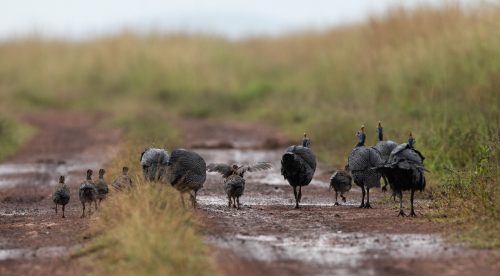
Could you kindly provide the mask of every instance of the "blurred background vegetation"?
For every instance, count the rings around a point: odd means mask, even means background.
[[[336,167],[342,167],[355,142],[355,133],[362,124],[366,125],[368,146],[376,142],[375,130],[378,120],[382,121],[387,139],[404,142],[411,130],[417,140],[417,148],[424,153],[429,171],[430,195],[436,199],[438,210],[443,210],[463,225],[480,225],[482,233],[494,234],[474,244],[485,246],[499,246],[499,235],[494,235],[500,221],[498,209],[500,91],[500,5],[489,5],[465,11],[457,6],[438,8],[395,9],[384,16],[322,32],[298,33],[276,38],[254,38],[232,41],[218,37],[198,35],[140,35],[129,33],[77,42],[32,37],[0,42],[0,53],[0,154],[2,158],[12,152],[28,131],[18,123],[23,113],[51,109],[107,112],[111,118],[102,126],[117,126],[127,130],[129,140],[162,143],[165,138],[180,137],[171,126],[167,118],[184,117],[225,119],[263,122],[273,125],[298,141],[306,130],[313,140],[313,147],[323,161]],[[467,212],[460,212],[461,204],[473,205]],[[437,211],[436,218],[450,219]]]

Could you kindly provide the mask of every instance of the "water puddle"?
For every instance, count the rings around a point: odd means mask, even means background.
[[[342,268],[353,268],[368,260],[375,260],[385,258],[421,258],[439,255],[441,257],[456,254],[457,250],[446,247],[442,238],[436,235],[416,234],[377,234],[343,233],[336,233],[322,234],[317,236],[311,235],[306,238],[283,236],[271,236],[261,235],[257,236],[237,235],[227,238],[209,238],[209,241],[220,247],[233,249],[240,256],[261,261],[291,260],[312,263],[327,267]]]
[[[11,188],[22,184],[39,185],[56,185],[58,176],[63,175],[67,175],[66,180],[67,182],[71,181],[71,176],[68,175],[84,171],[89,168],[98,168],[100,163],[98,162],[82,162],[75,160],[69,160],[71,161],[59,162],[51,162],[45,163],[41,162],[31,163],[8,163],[0,164],[0,188]]]
[[[77,246],[67,247],[63,246],[43,247],[38,248],[34,249],[30,248],[16,249],[0,249],[0,261],[10,260],[15,259],[22,259],[45,258],[49,258],[62,256],[67,255],[81,247],[82,246]]]

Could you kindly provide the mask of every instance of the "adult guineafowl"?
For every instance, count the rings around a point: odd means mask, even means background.
[[[360,187],[362,191],[362,200],[359,208],[372,208],[369,201],[369,189],[376,187],[380,187],[380,179],[383,175],[373,167],[383,165],[383,161],[378,151],[371,147],[359,146],[353,149],[348,158],[348,166],[350,171],[351,171],[354,183]],[[365,193],[367,201],[365,205]]]
[[[97,205],[96,200],[97,194],[97,190],[93,181],[92,180],[92,175],[93,171],[89,169],[87,172],[86,180],[80,185],[79,192],[79,197],[80,201],[82,204],[82,213],[81,218],[85,217],[85,211],[87,202],[89,205],[89,214],[90,216],[92,203],[96,204],[95,205],[96,211],[97,209]]]
[[[148,181],[158,181],[165,171],[168,163],[169,157],[168,151],[163,149],[155,148],[147,148],[141,153],[141,157],[140,159],[144,178]]]
[[[333,205],[337,206],[341,204],[338,203],[338,193],[340,193],[341,198],[344,203],[346,202],[346,198],[344,197],[344,193],[348,192],[351,189],[352,185],[352,178],[347,171],[347,167],[345,171],[335,171],[331,177],[330,180],[330,189],[335,191],[335,204]]]
[[[285,152],[282,157],[281,164],[281,173],[293,188],[296,205],[295,208],[299,208],[299,204],[302,196],[301,189],[302,186],[307,186],[311,181],[316,169],[316,157],[310,148],[301,146],[290,146]]]
[[[189,193],[193,207],[196,208],[196,195],[198,190],[202,188],[206,178],[206,164],[203,158],[195,152],[183,149],[176,149],[171,153],[165,172],[162,176],[162,179],[170,184],[181,193],[181,198],[184,205],[183,193]]]
[[[392,152],[387,162],[383,165],[377,167],[377,170],[382,172],[387,178],[391,187],[391,189],[399,195],[400,203],[400,211],[398,216],[406,216],[403,210],[402,199],[402,191],[410,190],[411,194],[410,198],[411,206],[410,216],[416,216],[413,203],[414,199],[414,193],[416,190],[423,191],[426,185],[426,181],[424,173],[425,172],[425,168],[423,164],[424,158],[421,153],[413,148],[409,144],[406,143],[398,145]]]
[[[386,140],[384,141],[378,141],[376,145],[373,148],[377,150],[379,153],[384,163],[388,161],[389,158],[391,153],[398,145],[396,142],[390,140]],[[385,176],[383,174],[384,185],[381,189],[385,192],[387,188],[388,182]],[[393,190],[393,197],[395,197],[395,194]]]
[[[235,164],[231,165],[220,163],[212,163],[207,166],[207,172],[217,172],[221,174],[224,180],[224,189],[228,197],[228,206],[231,207],[232,206],[239,209],[240,205],[239,199],[243,194],[245,186],[245,181],[244,176],[245,172],[252,172],[269,169],[273,166],[266,162],[260,162],[252,165],[247,165],[239,166]]]
[[[112,184],[112,187],[116,190],[118,191],[129,190],[131,189],[133,184],[132,180],[128,174],[129,168],[127,167],[123,167],[122,170],[122,174],[116,177]]]
[[[58,205],[62,205],[62,218],[65,218],[65,204],[66,206],[69,202],[70,198],[70,193],[69,189],[65,183],[65,178],[64,176],[60,176],[59,181],[59,183],[55,189],[52,198],[56,206],[55,210],[57,215],[58,209]]]
[[[107,172],[103,169],[100,169],[99,172],[99,177],[95,184],[97,190],[97,194],[96,198],[98,199],[98,203],[100,204],[102,200],[106,199],[107,194],[109,193],[109,189],[107,184],[104,179],[104,174]]]

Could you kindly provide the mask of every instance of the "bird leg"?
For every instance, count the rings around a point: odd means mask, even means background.
[[[240,209],[240,206],[239,197],[236,197],[237,207],[237,209]]]
[[[298,202],[300,203],[302,195],[301,191],[301,187],[303,186],[299,186],[298,198]]]
[[[295,185],[293,188],[295,200],[296,202],[296,204],[295,208],[297,209],[299,208],[298,197],[296,187]]]
[[[370,209],[372,208],[369,202],[369,188],[365,189],[367,190],[367,200],[365,206],[363,207],[368,209],[369,207]]]
[[[341,193],[341,197],[343,202],[346,203],[346,197],[344,197],[343,193]]]
[[[411,208],[410,217],[415,217],[417,216],[415,212],[414,211],[414,204],[413,206],[414,198],[414,194],[415,190],[413,189],[411,189],[411,199],[410,197],[411,204]]]
[[[335,191],[335,201],[334,206],[336,206],[340,205],[338,202],[338,193],[339,192]]]
[[[364,208],[365,204],[364,203],[365,194],[365,190],[364,186],[361,186],[362,193],[362,197],[361,206],[360,204],[359,208]]]
[[[400,205],[400,211],[398,215],[398,217],[400,216],[405,217],[406,215],[403,210],[403,205],[402,201],[403,195],[402,191],[399,191]]]
[[[94,203],[96,211],[98,210],[97,200],[94,200]]]
[[[65,218],[65,205],[62,205],[62,218]]]
[[[196,209],[196,192],[191,192],[189,193],[193,209]]]
[[[230,209],[232,205],[232,201],[231,196],[228,195],[228,206]]]
[[[385,176],[386,175],[382,175],[383,180],[384,182],[384,186],[382,187],[382,191],[385,193],[387,190],[388,182]]]
[[[58,212],[58,204],[56,204],[55,207],[56,215]]]
[[[81,218],[84,218],[85,216],[85,203],[82,202],[82,208],[83,206]]]
[[[231,198],[233,199],[233,208],[237,208],[236,197]]]

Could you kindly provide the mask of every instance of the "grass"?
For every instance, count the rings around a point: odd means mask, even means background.
[[[130,192],[113,192],[107,201],[103,204],[96,222],[93,226],[93,231],[97,236],[83,252],[91,257],[91,262],[97,265],[99,274],[128,275],[213,275],[217,274],[213,263],[208,254],[208,247],[202,240],[198,232],[199,227],[191,208],[182,208],[179,193],[168,185],[154,184],[144,182],[141,176],[141,169],[136,160],[139,154],[130,149],[141,148],[137,145],[126,145],[118,157],[107,166],[109,179],[114,179],[121,171],[122,166],[130,166],[134,187]]]
[[[402,143],[411,130],[417,140],[417,147],[426,157],[429,187],[436,204],[435,219],[453,223],[459,221],[460,237],[480,246],[498,247],[498,240],[491,241],[491,230],[500,228],[498,216],[498,155],[484,159],[484,147],[496,144],[500,136],[500,35],[500,5],[484,5],[465,12],[458,4],[438,8],[421,7],[411,11],[396,8],[382,17],[373,17],[363,23],[340,27],[328,31],[302,33],[276,38],[255,38],[233,42],[218,37],[204,36],[148,34],[142,36],[128,33],[81,42],[50,40],[36,37],[0,42],[0,109],[15,116],[32,110],[60,109],[105,111],[114,117],[107,123],[125,128],[130,138],[142,146],[150,144],[163,145],[172,139],[183,145],[167,118],[182,117],[228,119],[267,122],[299,140],[302,132],[307,131],[312,138],[314,150],[323,161],[336,167],[342,167],[355,141],[355,134],[362,123],[366,125],[368,145],[375,142],[375,128],[379,119],[383,122],[386,137]],[[138,221],[129,221],[127,216],[124,224],[139,227]],[[153,217],[163,213],[162,208],[155,206]],[[488,169],[489,173],[475,174],[479,167]],[[117,258],[127,261],[127,255]]]
[[[34,134],[34,130],[30,126],[8,116],[0,116],[0,160],[2,160],[13,154]]]

